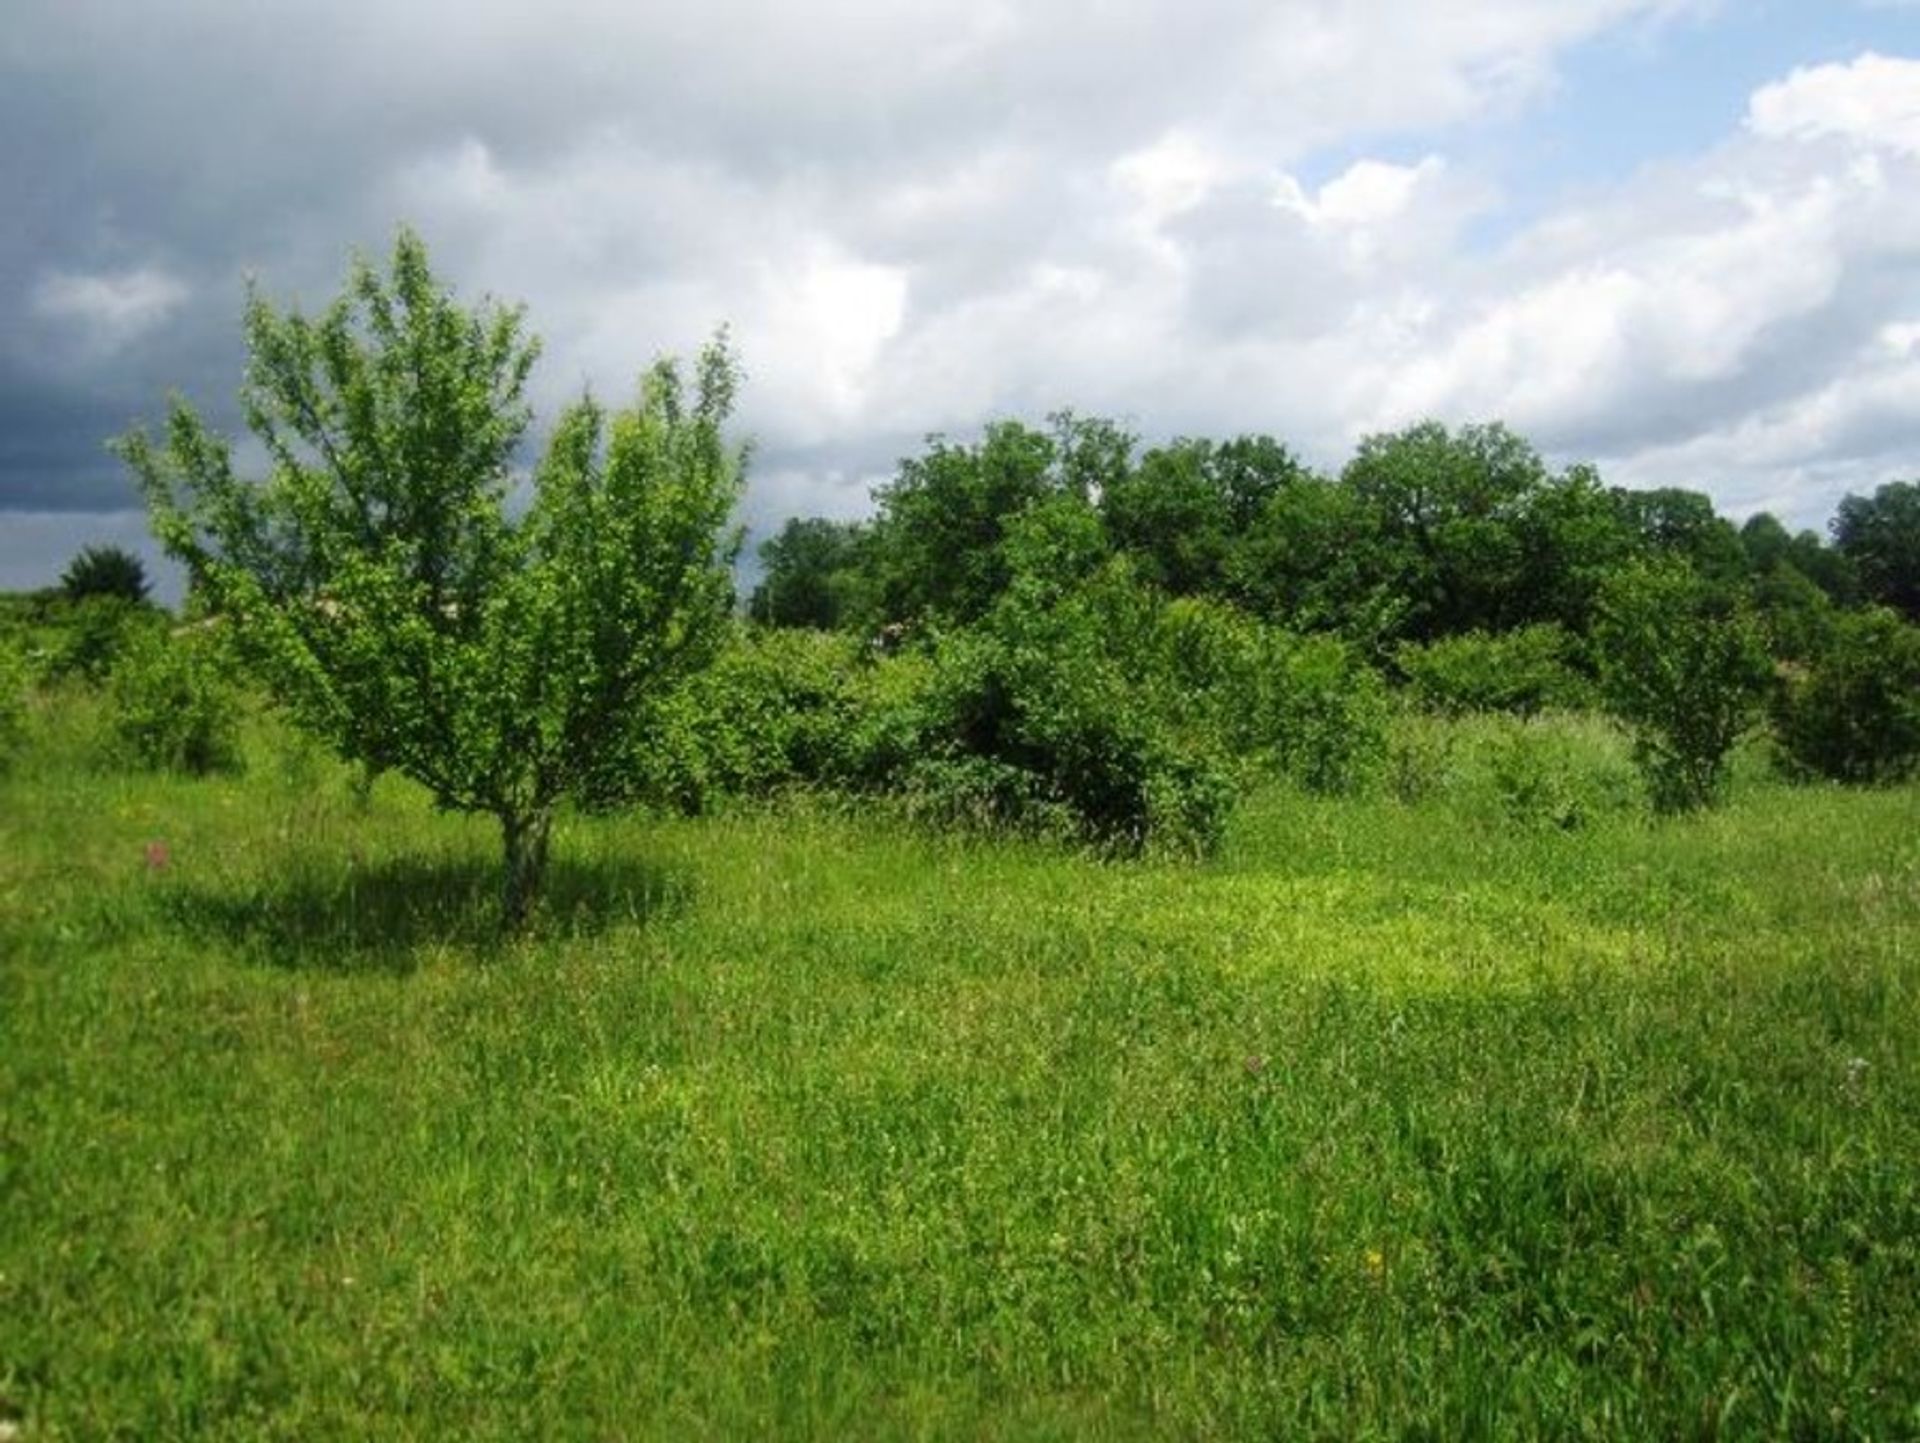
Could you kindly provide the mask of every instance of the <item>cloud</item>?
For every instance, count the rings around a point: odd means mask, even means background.
[[[1795,70],[1787,79],[1759,90],[1752,98],[1747,123],[1752,132],[1773,139],[1812,139],[1833,136],[1920,156],[1920,62],[1868,53],[1849,64],[1831,64]]]
[[[15,222],[0,232],[0,507],[110,509],[131,499],[99,443],[179,386],[232,426],[242,277],[312,307],[335,293],[348,247],[383,248],[398,220],[414,223],[461,292],[523,299],[546,345],[535,397],[546,414],[585,386],[617,399],[656,353],[689,350],[728,322],[749,371],[742,418],[760,443],[750,515],[853,511],[922,433],[1069,405],[1162,433],[1270,429],[1332,465],[1364,431],[1432,413],[1454,420],[1502,415],[1562,454],[1598,456],[1622,476],[1683,474],[1737,496],[1787,494],[1802,512],[1898,463],[1903,366],[1884,328],[1909,316],[1920,219],[1913,62],[1876,55],[1796,72],[1757,92],[1721,144],[1556,203],[1496,247],[1475,226],[1505,214],[1501,177],[1460,137],[1515,127],[1552,98],[1562,57],[1598,36],[1711,15],[1709,0],[1188,0],[980,0],[660,3],[340,2],[290,11],[219,0],[20,0],[0,41],[0,126],[39,141],[0,154]]]
[[[90,352],[113,353],[156,328],[188,301],[190,289],[177,278],[157,268],[145,267],[124,272],[91,274],[51,271],[43,276],[32,292],[31,309],[35,315],[56,321],[76,332]]]

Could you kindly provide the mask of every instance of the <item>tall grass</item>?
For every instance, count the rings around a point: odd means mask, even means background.
[[[0,1409],[22,1438],[625,1437],[1900,1437],[1920,1434],[1920,792],[1781,788],[1746,774],[1725,812],[1656,826],[1632,806],[1597,806],[1575,826],[1515,822],[1477,734],[1447,743],[1470,777],[1405,800],[1259,795],[1208,866],[1103,862],[1041,845],[949,836],[811,802],[703,819],[570,818],[556,838],[556,884],[532,937],[501,945],[491,925],[494,836],[385,778],[362,807],[348,774],[259,723],[245,774],[194,781],[97,767],[70,709],[37,716],[39,735],[0,792]]]

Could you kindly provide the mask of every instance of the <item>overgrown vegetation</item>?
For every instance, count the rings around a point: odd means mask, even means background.
[[[1687,811],[1711,804],[1724,789],[1732,749],[1757,721],[1770,667],[1756,620],[1737,594],[1701,576],[1685,561],[1668,559],[1615,572],[1603,587],[1594,635],[1603,692],[1611,707],[1634,730],[1636,751],[1655,809],[1665,812]]]
[[[119,755],[134,766],[199,775],[233,769],[239,765],[240,694],[230,680],[232,658],[204,624],[185,635],[171,637],[163,630],[147,629],[119,661],[109,681],[111,727]]]
[[[1842,782],[1879,783],[1903,780],[1920,768],[1920,629],[1905,623],[1890,609],[1874,608],[1841,617],[1833,625],[1831,637],[1801,674],[1788,676],[1778,701],[1778,732],[1788,758],[1804,772]]]
[[[562,416],[524,508],[505,504],[532,352],[510,310],[457,307],[405,235],[385,276],[366,266],[318,321],[250,307],[249,414],[275,465],[257,484],[184,406],[163,442],[124,443],[190,585],[186,619],[169,618],[87,553],[63,586],[0,606],[0,1434],[9,1437],[1901,1437],[1920,1434],[1920,1122],[1920,987],[1920,630],[1912,623],[1913,487],[1843,502],[1830,543],[1760,515],[1736,530],[1700,493],[1612,491],[1590,467],[1556,472],[1506,427],[1421,425],[1367,440],[1338,476],[1319,476],[1271,437],[1140,443],[1110,421],[1004,422],[905,459],[869,523],[797,518],[769,541],[745,615],[727,615],[727,523],[742,459],[723,439],[738,373],[717,343],[688,383],[663,363],[624,413],[583,402]],[[495,887],[487,820],[506,844],[506,887]]]

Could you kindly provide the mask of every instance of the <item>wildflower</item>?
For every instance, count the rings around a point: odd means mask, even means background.
[[[170,864],[170,851],[167,843],[163,840],[153,840],[146,843],[144,851],[145,866],[150,872],[166,871]]]

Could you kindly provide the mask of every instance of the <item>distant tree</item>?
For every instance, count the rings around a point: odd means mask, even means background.
[[[1888,608],[1872,607],[1837,617],[1828,640],[1780,695],[1775,722],[1784,751],[1796,768],[1806,773],[1849,783],[1894,783],[1920,772],[1920,630]]]
[[[1798,661],[1813,657],[1831,641],[1839,611],[1825,592],[1788,560],[1781,559],[1751,581],[1751,595],[1773,657]]]
[[[1757,585],[1774,576],[1776,587],[1792,584],[1778,579],[1780,568],[1788,567],[1820,591],[1828,600],[1845,605],[1857,599],[1858,582],[1849,559],[1810,529],[1791,534],[1775,516],[1763,511],[1753,514],[1740,529],[1740,539]]]
[[[1818,587],[1831,602],[1841,606],[1855,606],[1861,599],[1860,582],[1855,562],[1838,548],[1810,529],[1803,529],[1794,535],[1788,560],[1797,571]]]
[[[1100,511],[1115,546],[1140,558],[1144,576],[1177,595],[1220,594],[1228,590],[1232,558],[1270,498],[1283,487],[1300,479],[1305,471],[1283,446],[1267,436],[1252,436],[1221,443],[1185,438],[1147,452],[1135,468],[1118,476],[1099,496]]]
[[[841,625],[849,609],[849,594],[859,584],[855,572],[867,527],[861,524],[816,517],[793,517],[758,549],[764,575],[749,599],[749,613],[753,620],[766,625],[834,630]]]
[[[1368,656],[1383,656],[1402,629],[1410,602],[1393,588],[1394,572],[1383,560],[1375,514],[1348,486],[1317,476],[1305,475],[1269,496],[1228,560],[1230,591],[1238,602],[1261,617],[1296,631],[1336,631],[1350,639]]]
[[[1405,599],[1404,634],[1419,640],[1474,629],[1499,630],[1528,618],[1519,613],[1526,556],[1519,522],[1531,498],[1547,481],[1546,469],[1531,445],[1501,424],[1470,426],[1454,432],[1430,420],[1398,432],[1367,437],[1343,473],[1343,482],[1370,513],[1372,536],[1352,538],[1350,545],[1366,548],[1374,574],[1389,593]]]
[[[1758,574],[1764,574],[1780,562],[1792,560],[1793,537],[1784,525],[1769,512],[1761,511],[1752,515],[1740,528],[1739,537],[1751,568]]]
[[[144,565],[138,556],[119,546],[85,546],[71,561],[62,576],[60,586],[67,599],[76,602],[97,597],[113,598],[132,604],[144,602],[149,594],[149,584]]]
[[[524,921],[543,877],[555,807],[623,748],[644,745],[645,700],[706,660],[732,604],[725,523],[738,489],[742,457],[722,440],[738,374],[722,339],[701,354],[691,393],[671,361],[647,373],[635,407],[612,415],[585,399],[561,415],[524,510],[506,505],[514,453],[531,417],[521,398],[537,347],[522,336],[521,312],[488,302],[464,310],[432,275],[422,242],[402,231],[387,275],[356,261],[345,294],[317,319],[278,312],[257,294],[248,303],[245,414],[272,463],[258,484],[237,476],[229,447],[183,402],[176,402],[162,444],[136,430],[119,447],[141,482],[159,539],[186,564],[248,659],[298,722],[351,760],[411,776],[448,808],[492,814],[501,826],[505,859],[503,918],[510,928]]]
[[[1920,619],[1920,482],[1892,482],[1878,488],[1870,499],[1852,495],[1843,498],[1831,527],[1837,547],[1855,565],[1865,597],[1903,612],[1910,619]]]
[[[931,436],[924,454],[903,460],[894,479],[876,492],[880,510],[874,524],[870,556],[881,619],[900,622],[933,615],[964,624],[983,617],[1012,579],[1002,545],[1015,518],[1042,501],[1062,497],[1089,508],[1099,487],[1110,484],[1132,443],[1129,437],[1108,423],[1062,415],[1051,434],[1010,420],[990,424],[978,445],[964,445]]]
[[[1530,489],[1521,501],[1515,528],[1521,540],[1522,558],[1512,610],[1516,621],[1527,623],[1557,623],[1576,635],[1584,635],[1591,625],[1595,604],[1605,578],[1632,558],[1638,542],[1593,467],[1578,464]]]
[[[1612,493],[1623,520],[1635,534],[1642,550],[1682,560],[1705,579],[1733,585],[1746,575],[1750,563],[1738,529],[1717,514],[1709,495],[1679,488],[1640,490],[1617,488]]]
[[[1594,634],[1603,694],[1610,708],[1634,730],[1636,757],[1657,811],[1681,812],[1709,805],[1723,792],[1731,749],[1755,723],[1771,670],[1761,631],[1739,590],[1702,577],[1685,561],[1669,556],[1649,559],[1615,573],[1602,589]]]

